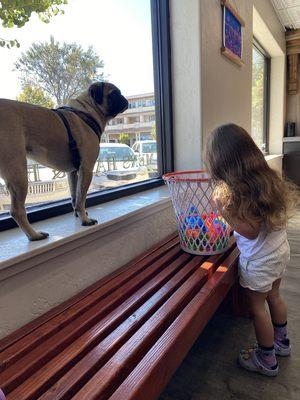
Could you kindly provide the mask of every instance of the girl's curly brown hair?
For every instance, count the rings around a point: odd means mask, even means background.
[[[299,194],[294,185],[284,179],[275,171],[269,167],[262,153],[248,133],[242,128],[234,124],[227,124],[217,128],[209,135],[206,146],[206,154],[205,159],[208,170],[215,184],[215,192],[223,204],[225,210],[231,218],[249,223],[251,226],[253,222],[263,223],[268,231],[284,228],[295,206],[299,201]]]

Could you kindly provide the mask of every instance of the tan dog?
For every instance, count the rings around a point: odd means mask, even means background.
[[[69,140],[66,127],[61,117],[52,110],[38,106],[11,100],[0,99],[0,174],[4,180],[11,196],[11,215],[30,240],[38,240],[46,238],[48,234],[44,232],[36,232],[29,223],[24,206],[28,188],[26,156],[45,166],[61,171],[67,171],[72,203],[75,213],[81,219],[82,225],[92,225],[98,222],[94,219],[89,218],[85,209],[85,202],[88,189],[92,179],[94,165],[99,155],[99,139],[89,124],[74,112],[67,110],[60,110],[69,124],[72,135],[77,144],[80,160],[80,168],[76,171],[69,144]],[[128,107],[128,102],[117,87],[109,83],[93,83],[87,91],[83,93],[76,99],[70,101],[68,105],[76,110],[81,111],[100,128],[101,132],[105,130],[106,123]]]

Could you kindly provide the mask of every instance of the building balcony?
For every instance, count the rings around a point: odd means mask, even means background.
[[[148,122],[137,122],[129,124],[125,124],[109,125],[106,126],[105,131],[108,133],[112,133],[118,131],[133,130],[137,130],[147,128],[151,129],[154,125],[155,127],[155,121],[150,121]]]
[[[121,115],[130,115],[135,114],[140,115],[141,113],[152,112],[150,111],[154,112],[155,110],[155,106],[153,105],[154,106],[149,106],[143,107],[143,106],[131,108],[129,108]]]

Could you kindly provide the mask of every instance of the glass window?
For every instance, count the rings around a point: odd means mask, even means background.
[[[258,44],[254,44],[252,54],[253,55],[252,62],[252,136],[259,148],[266,154],[268,150],[268,129],[269,107],[269,65],[270,61],[269,58],[263,50]]]
[[[153,99],[149,100],[146,101],[146,106],[154,106],[155,104],[155,100]]]
[[[158,178],[169,169],[166,165],[172,165],[171,156],[171,139],[164,141],[157,138],[157,130],[170,133],[171,117],[155,112],[150,121],[143,122],[143,131],[138,126],[143,116],[142,106],[155,105],[154,97],[162,88],[162,74],[169,74],[168,65],[164,62],[163,71],[158,67],[161,54],[158,50],[167,54],[169,46],[167,32],[169,24],[168,15],[168,1],[162,6],[158,6],[158,0],[89,0],[77,0],[64,6],[64,14],[52,17],[48,25],[34,17],[21,28],[2,29],[2,33],[20,42],[20,48],[7,49],[0,47],[1,56],[0,75],[0,97],[19,100],[46,107],[53,108],[63,105],[71,98],[76,97],[94,81],[104,79],[116,84],[125,96],[138,96],[138,100],[129,102],[129,109],[136,108],[137,115],[130,119],[130,109],[126,111],[107,125],[101,141],[99,156],[95,166],[90,192],[98,192],[118,186],[145,182]],[[35,210],[34,205],[70,199],[66,173],[40,164],[36,161],[28,159],[27,170],[29,185],[26,203],[28,210]],[[124,157],[132,157],[132,153],[135,157],[135,173],[125,180],[114,180],[113,185],[109,177],[102,168],[100,180],[99,164],[112,156],[117,161]],[[158,139],[160,156],[148,166],[134,155],[131,146],[143,137],[143,132],[151,132],[151,138]],[[0,215],[5,216],[10,205],[10,197],[4,182],[0,176]],[[45,71],[51,69],[56,71],[51,91],[48,86],[50,78]],[[118,143],[128,147],[108,148],[104,146],[110,143]],[[169,142],[166,159],[162,156],[164,144]],[[126,37],[136,39],[123,41],[120,37],[121,32],[126,32]],[[162,100],[170,103],[170,97],[167,91]],[[162,46],[153,45],[152,40],[161,40]],[[162,128],[165,123],[169,117],[167,130]],[[91,69],[82,74],[83,66]],[[149,93],[153,93],[153,100],[148,100]],[[118,129],[118,124],[124,124],[124,128]],[[157,28],[160,23],[164,34]],[[47,65],[43,66],[46,53]],[[97,26],[97,37],[95,37],[95,26]],[[160,120],[153,123],[158,115]],[[73,75],[70,79],[70,69]]]
[[[156,153],[157,151],[157,147],[156,142],[152,141],[154,142],[143,143],[142,145],[142,149],[143,153]]]
[[[101,144],[99,155],[100,161],[110,160],[108,159],[113,159],[116,161],[122,161],[135,158],[135,154],[131,148],[125,145],[123,145],[123,147],[116,145],[118,146],[111,146],[113,145],[108,146],[104,144]]]

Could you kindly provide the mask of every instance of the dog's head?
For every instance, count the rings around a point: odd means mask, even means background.
[[[118,114],[124,112],[128,107],[128,100],[122,95],[120,90],[114,85],[110,83],[106,82],[98,82],[92,84],[89,88],[88,92],[90,97],[92,101],[100,110],[105,116],[108,120],[114,118]]]

